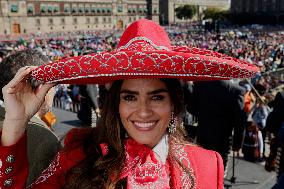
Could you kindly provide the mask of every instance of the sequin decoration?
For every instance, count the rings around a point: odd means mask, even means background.
[[[145,37],[136,37],[132,39],[131,39],[127,44],[118,48],[117,51],[147,51],[164,50],[169,51],[170,49],[164,46],[159,46],[157,45],[149,39]]]
[[[35,185],[45,182],[48,178],[52,176],[58,171],[61,169],[60,162],[60,154],[59,152],[56,156],[55,160],[50,164],[48,168],[44,170],[40,176],[39,176],[35,182],[28,187],[29,188]]]
[[[187,153],[186,153],[183,145],[181,145],[173,144],[172,146],[175,157],[186,167],[190,174],[187,173],[182,167],[178,166],[178,167],[181,172],[181,184],[183,189],[196,189],[196,180],[193,169],[192,168],[190,165],[190,161],[189,161]]]
[[[2,160],[0,158],[0,178],[3,176],[2,169],[1,170],[2,166]],[[1,189],[1,186],[0,188]]]

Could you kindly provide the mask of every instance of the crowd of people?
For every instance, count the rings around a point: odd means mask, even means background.
[[[24,37],[20,37],[18,40],[6,40],[0,41],[0,52],[2,49],[1,59],[6,54],[10,52],[17,51],[29,48],[30,49],[36,49],[41,52],[48,57],[53,61],[59,60],[59,59],[77,56],[94,52],[111,51],[116,46],[120,36],[122,32],[116,31],[102,31],[94,32],[88,31],[90,32],[75,32],[57,33],[30,35]]]
[[[271,124],[271,112],[278,111],[274,102],[283,90],[284,80],[284,33],[279,31],[267,32],[259,30],[253,31],[246,29],[236,28],[219,32],[200,32],[177,29],[166,28],[173,46],[189,46],[213,50],[246,61],[251,65],[255,64],[260,68],[260,72],[250,80],[246,79],[239,80],[208,82],[189,82],[183,85],[189,90],[185,92],[185,104],[188,112],[196,117],[198,122],[198,128],[196,134],[197,142],[207,149],[217,151],[222,157],[225,170],[231,146],[231,141],[234,137],[233,150],[237,152],[243,147],[242,151],[245,159],[253,162],[266,160],[265,147],[266,136],[271,139],[270,133],[274,134],[274,137],[279,139],[281,125],[284,120],[280,120],[280,125],[275,129],[275,122],[273,125],[274,133],[270,127],[266,128],[267,122]],[[121,31],[104,31],[100,32],[75,32],[38,35],[16,41],[0,41],[0,62],[8,56],[24,49],[34,49],[49,57],[52,61],[92,53],[113,51],[117,46],[122,35]],[[81,103],[84,99],[88,99],[87,105],[91,103],[91,108],[99,117],[102,108],[97,100],[99,95],[99,85],[67,85],[63,84],[57,86],[54,97],[60,101],[60,106],[66,110],[70,110],[74,103]],[[127,96],[126,102],[134,98],[133,94],[126,90]],[[106,172],[108,180],[99,182],[106,184],[111,181],[111,174]],[[123,122],[127,133],[131,135],[133,131],[127,127],[127,122]],[[105,118],[109,115],[104,112],[102,124],[107,124]],[[92,121],[89,115],[86,122],[91,127]],[[190,182],[190,187],[196,185],[194,179],[200,178],[194,178]],[[140,83],[145,87],[147,82],[141,79]],[[126,82],[130,88],[134,86],[132,82]],[[219,133],[220,126],[227,132]],[[94,177],[104,180],[99,174]],[[118,185],[125,185],[125,183],[114,182]],[[78,168],[82,168],[90,162],[87,162]],[[85,108],[77,108],[78,113]],[[131,136],[136,140],[141,140],[136,136]],[[71,180],[69,184],[77,185]],[[172,132],[170,121],[169,132]],[[212,99],[206,97],[210,93]],[[222,185],[222,182],[218,181],[217,185]],[[211,132],[207,131],[210,124]],[[245,137],[243,146],[241,140]],[[73,174],[80,180],[79,175]],[[156,83],[161,86],[161,81]],[[277,158],[271,153],[272,158]],[[219,155],[216,161],[220,161]],[[98,166],[94,168],[100,171]],[[124,106],[130,108],[129,104]],[[89,114],[83,112],[84,116]],[[241,134],[246,131],[245,136]],[[232,130],[235,131],[232,137]],[[226,119],[216,119],[221,117]],[[220,166],[218,170],[224,168]],[[86,181],[91,183],[96,181]],[[110,138],[109,143],[113,142]],[[231,111],[235,113],[230,115]]]
[[[283,72],[275,78],[273,74],[267,74],[279,69],[284,68],[284,32],[280,31],[251,30],[244,28],[225,29],[218,33],[214,32],[194,31],[176,27],[173,31],[170,27],[165,27],[166,31],[168,31],[172,45],[182,45],[214,50],[256,64],[261,68],[262,76],[265,79],[268,88],[274,88],[284,81],[284,77]],[[0,62],[6,55],[15,51],[22,50],[27,48],[32,49],[36,49],[49,57],[53,61],[69,57],[96,52],[110,51],[114,50],[117,45],[121,35],[121,31],[87,31],[83,32],[73,32],[59,33],[41,34],[26,36],[17,40],[12,40],[0,41]],[[255,81],[253,80],[253,85]]]

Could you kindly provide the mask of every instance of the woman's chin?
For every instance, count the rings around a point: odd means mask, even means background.
[[[147,146],[151,148],[152,148],[160,141],[157,141],[157,137],[153,138],[148,138],[137,137],[133,138],[135,141],[139,143]]]

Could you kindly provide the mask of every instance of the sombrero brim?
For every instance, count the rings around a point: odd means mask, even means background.
[[[32,77],[40,81],[49,83],[56,82],[70,84],[81,84],[96,83],[101,84],[120,79],[151,78],[177,78],[187,80],[224,80],[234,78],[249,78],[254,76],[259,71],[258,67],[252,64],[218,53],[212,51],[195,48],[183,47],[173,47],[173,51],[144,51],[140,52],[126,51],[121,51],[105,52],[80,56],[66,59],[40,66],[32,72]]]

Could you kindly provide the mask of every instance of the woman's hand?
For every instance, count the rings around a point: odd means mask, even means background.
[[[26,126],[31,117],[35,115],[41,106],[45,99],[45,96],[50,88],[56,84],[45,84],[41,85],[34,89],[31,86],[30,82],[27,80],[29,76],[30,72],[36,68],[35,66],[31,67],[24,67],[20,69],[15,76],[2,90],[3,95],[6,114],[5,115],[5,119],[3,125],[2,135],[1,140],[2,145],[11,145],[15,143],[22,135],[25,131]]]

